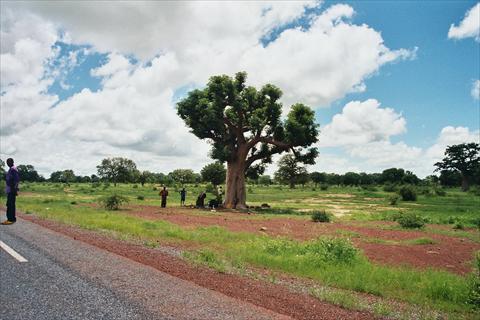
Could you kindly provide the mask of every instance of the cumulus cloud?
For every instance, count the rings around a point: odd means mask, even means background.
[[[452,24],[448,32],[448,38],[453,39],[462,39],[472,37],[478,42],[480,41],[480,2],[466,12],[464,19],[460,22],[458,26]]]
[[[359,144],[363,144],[388,141],[391,136],[400,134],[406,132],[406,120],[394,110],[390,108],[382,108],[380,102],[374,99],[369,99],[365,101],[352,101],[346,104],[341,112],[333,117],[332,122],[326,125],[321,131],[319,139],[319,146],[323,147],[334,146],[354,146]]]
[[[391,138],[406,133],[406,120],[392,108],[382,108],[379,102],[373,98],[365,101],[353,101],[346,104],[341,113],[335,115],[330,123],[323,127],[317,145],[320,149],[320,155],[318,163],[313,167],[317,170],[326,171],[333,166],[330,161],[338,161],[338,170],[331,170],[337,172],[344,172],[357,167],[357,171],[378,172],[391,167],[400,167],[414,172],[423,177],[432,174],[434,169],[434,164],[442,159],[447,146],[467,142],[480,142],[480,131],[472,131],[468,128],[447,126],[442,129],[433,145],[423,148],[409,145],[402,141],[394,143]],[[337,155],[329,153],[333,148],[341,151],[345,155],[340,162]],[[327,150],[326,154],[322,150]]]
[[[73,167],[84,173],[91,173],[100,159],[107,156],[127,156],[137,161],[142,168],[165,171],[182,166],[200,169],[207,161],[208,145],[191,135],[176,114],[172,99],[176,90],[187,85],[202,86],[212,74],[231,73],[241,70],[249,71],[249,82],[257,86],[271,81],[285,91],[284,104],[299,101],[307,102],[313,106],[326,105],[350,92],[366,90],[365,79],[373,75],[386,63],[413,58],[416,50],[391,50],[384,43],[380,33],[366,25],[356,25],[352,20],[356,12],[349,5],[332,5],[319,14],[307,14],[305,9],[319,6],[320,2],[238,2],[223,4],[219,2],[125,2],[118,3],[81,1],[73,3],[51,2],[2,2],[1,19],[2,54],[1,59],[2,90],[1,113],[2,145],[1,156],[14,155],[22,162],[31,162],[44,172],[50,172],[60,167]],[[108,54],[105,63],[90,71],[91,76],[101,78],[101,88],[95,92],[85,89],[63,101],[47,91],[54,80],[65,79],[67,73],[80,64],[78,51],[62,55],[56,45],[57,41],[69,42],[76,47],[83,44],[89,46],[89,50]],[[396,127],[383,132],[380,127],[361,141],[379,141],[402,130],[401,117],[397,117]],[[379,119],[395,120],[395,113],[381,109],[378,113]],[[288,26],[299,19],[309,22],[304,28]],[[71,85],[60,80],[60,85],[66,88]],[[266,38],[270,39],[267,44],[261,41]]]
[[[58,38],[57,33],[52,24],[30,14],[20,15],[7,8],[2,8],[0,38],[1,42],[0,69],[1,96],[0,103],[0,127],[2,136],[8,135],[34,123],[45,115],[50,107],[59,100],[56,96],[45,93],[53,80],[48,74],[48,62],[57,56],[57,50],[52,47]]]
[[[376,72],[386,63],[415,57],[415,50],[400,49],[392,50],[385,46],[380,33],[364,24],[356,26],[351,20],[355,12],[351,6],[340,4],[331,6],[318,15],[307,15],[305,9],[314,6],[320,6],[320,2],[303,1],[283,2],[230,2],[226,4],[218,2],[123,2],[114,4],[103,2],[92,5],[88,1],[75,3],[41,2],[16,5],[33,11],[57,22],[66,32],[73,43],[93,45],[96,50],[108,53],[114,52],[124,55],[132,55],[145,62],[155,57],[169,57],[173,55],[180,66],[171,81],[172,85],[179,82],[203,85],[212,74],[231,74],[242,69],[249,72],[251,84],[258,85],[271,82],[281,87],[285,93],[283,102],[287,105],[300,101],[316,106],[325,106],[348,93],[366,90],[364,80]],[[309,20],[309,28],[287,28],[265,46],[261,41],[263,37],[270,36],[278,29],[300,18]]]
[[[480,80],[474,80],[472,86],[471,91],[471,95],[474,99],[479,100],[480,98]]]

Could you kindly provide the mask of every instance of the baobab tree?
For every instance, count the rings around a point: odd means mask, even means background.
[[[193,90],[182,100],[177,105],[177,112],[194,134],[201,139],[206,139],[212,144],[211,157],[223,163],[227,162],[226,189],[224,207],[229,208],[246,208],[245,174],[248,168],[262,171],[267,164],[272,163],[272,155],[292,150],[298,161],[307,164],[313,164],[318,153],[316,148],[310,146],[317,142],[318,126],[315,122],[315,115],[312,109],[300,103],[292,105],[285,120],[281,120],[282,106],[279,100],[283,92],[274,85],[266,84],[259,90],[245,84],[247,75],[245,72],[238,72],[234,78],[224,75],[211,77],[205,88]]]

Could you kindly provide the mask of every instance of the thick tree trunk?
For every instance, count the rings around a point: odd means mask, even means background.
[[[245,175],[245,160],[243,159],[232,162],[227,162],[227,169],[226,186],[224,206],[226,208],[246,209],[246,198]]]
[[[468,177],[464,174],[463,173],[461,174],[462,180],[462,186],[461,184],[462,191],[466,192],[467,191],[469,190],[469,184]]]

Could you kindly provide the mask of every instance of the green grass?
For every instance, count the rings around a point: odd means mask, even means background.
[[[115,192],[129,198],[130,204],[159,205],[158,191],[153,190],[153,185],[138,186],[124,185],[92,188],[90,184],[79,184],[67,186],[44,183],[23,185],[17,204],[20,210],[36,214],[40,217],[110,234],[116,238],[140,242],[149,247],[155,247],[160,242],[185,242],[197,244],[202,248],[198,251],[185,253],[187,259],[195,263],[200,263],[225,273],[233,266],[244,266],[261,267],[315,280],[324,285],[366,293],[450,312],[469,313],[470,307],[465,304],[468,292],[468,279],[451,273],[435,270],[417,270],[412,268],[383,266],[371,263],[362,253],[352,247],[345,239],[333,240],[326,238],[303,242],[252,234],[231,232],[216,226],[188,229],[163,221],[150,221],[130,216],[123,210],[112,212],[86,205]],[[325,191],[313,191],[308,188],[293,191],[272,186],[256,188],[249,198],[254,204],[268,203],[275,208],[263,211],[265,217],[290,216],[300,219],[310,219],[310,214],[297,211],[307,206],[313,209],[325,208],[328,213],[330,204],[356,207],[347,219],[359,219],[368,221],[385,219],[398,211],[389,209],[387,203],[389,194],[382,191],[366,191],[355,188],[338,188],[332,187]],[[465,208],[456,218],[460,221],[466,221],[478,213],[477,200],[473,195],[449,191],[445,197],[420,197],[414,205],[401,202],[396,206],[406,210],[411,210],[429,219],[452,216],[454,208]],[[460,230],[440,230],[427,227],[426,231],[430,232],[459,234],[472,236],[471,232]],[[412,245],[433,244],[433,239],[423,237],[400,243]],[[328,298],[346,306],[350,303],[348,295]],[[179,204],[179,194],[170,189],[169,205]],[[360,236],[356,233],[343,231],[338,234],[341,238]],[[188,187],[189,197],[198,193],[201,187]],[[144,196],[144,200],[137,200],[138,195]],[[378,306],[380,314],[385,307]],[[307,203],[308,199],[319,199]],[[367,206],[373,203],[378,207]],[[195,214],[204,214],[200,210]],[[192,199],[187,197],[187,204]],[[364,216],[356,213],[363,212]]]

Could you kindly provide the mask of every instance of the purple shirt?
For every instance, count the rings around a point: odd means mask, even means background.
[[[6,192],[7,194],[15,190],[18,190],[18,187],[20,180],[19,174],[17,168],[14,166],[12,166],[8,171],[6,175]],[[12,191],[12,185],[14,189]]]

